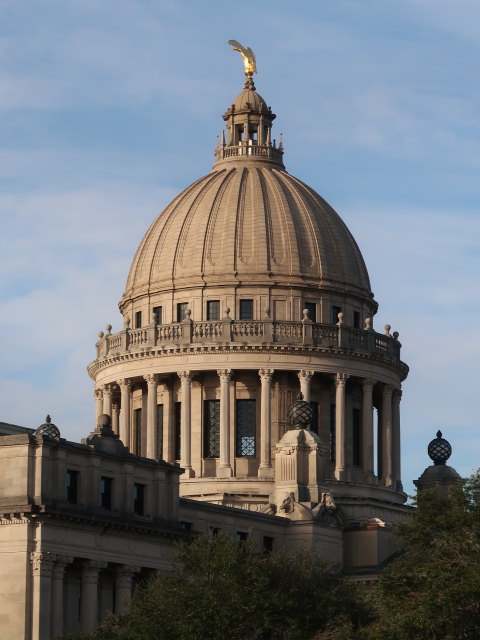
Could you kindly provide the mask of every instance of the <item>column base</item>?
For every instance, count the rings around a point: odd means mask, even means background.
[[[394,487],[394,484],[391,476],[382,476],[379,480],[379,484],[386,487]]]
[[[350,475],[347,469],[335,469],[335,479],[339,481],[349,481],[350,479]]]
[[[195,472],[191,466],[186,467],[188,466],[183,467],[183,465],[179,465],[184,468],[183,478],[194,478],[195,476]]]
[[[233,471],[231,465],[223,465],[218,468],[217,473],[217,477],[220,478],[226,478],[233,477]]]
[[[272,465],[260,465],[258,472],[258,477],[263,478],[273,479],[274,477],[274,473]]]

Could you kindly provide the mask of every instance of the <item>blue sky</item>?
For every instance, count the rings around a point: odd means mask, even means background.
[[[86,365],[93,358],[96,334],[107,322],[120,329],[118,305],[134,250],[150,222],[177,192],[211,169],[215,137],[223,125],[221,115],[242,86],[241,61],[225,43],[232,37],[255,49],[258,62],[257,88],[276,113],[275,134],[284,133],[286,170],[306,181],[333,205],[353,232],[364,255],[380,307],[375,324],[377,330],[387,323],[400,332],[404,359],[411,368],[402,399],[403,473],[407,490],[427,465],[426,445],[440,427],[453,446],[452,464],[464,476],[480,465],[480,422],[476,405],[480,303],[480,86],[478,80],[480,4],[475,0],[319,0],[245,2],[135,0],[0,0],[0,336],[0,420],[36,427],[49,412],[65,437],[78,440],[92,430],[94,406]]]

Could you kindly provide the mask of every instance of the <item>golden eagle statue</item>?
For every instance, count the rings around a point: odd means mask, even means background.
[[[255,55],[250,47],[244,47],[238,42],[234,40],[229,40],[228,44],[232,46],[234,51],[239,51],[243,59],[244,64],[245,74],[247,78],[251,78],[253,74],[257,72]]]

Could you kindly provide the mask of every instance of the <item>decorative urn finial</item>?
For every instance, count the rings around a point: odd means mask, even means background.
[[[287,417],[290,429],[311,429],[313,414],[311,403],[304,400],[302,392],[297,395],[296,401],[290,406]]]
[[[430,458],[431,458],[435,465],[445,465],[447,460],[450,458],[452,452],[452,448],[450,444],[447,440],[442,437],[442,433],[439,429],[436,435],[437,437],[430,442],[428,446],[428,454]]]

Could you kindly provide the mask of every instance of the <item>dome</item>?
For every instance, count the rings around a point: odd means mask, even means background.
[[[355,240],[337,213],[311,188],[285,171],[260,161],[252,162],[238,160],[235,165],[216,169],[187,188],[169,204],[153,223],[142,240],[132,263],[123,300],[134,300],[140,296],[183,286],[205,286],[232,283],[249,283],[272,285],[281,280],[283,284],[309,286],[353,293],[372,301],[369,278],[365,264]]]
[[[269,110],[265,101],[254,89],[248,87],[241,92],[235,99],[232,104],[236,112],[249,111],[267,113]]]

